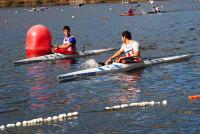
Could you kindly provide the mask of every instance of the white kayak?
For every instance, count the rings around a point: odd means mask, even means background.
[[[25,11],[34,12],[40,10],[38,9],[24,9]]]
[[[115,50],[114,48],[106,48],[104,49],[93,50],[83,51],[85,52],[80,51],[78,54],[68,55],[57,53],[41,56],[30,58],[28,58],[20,60],[14,61],[14,65],[17,66],[27,64],[36,63],[44,61],[49,61],[62,59],[73,58],[77,58],[82,57],[89,56],[105,52]]]
[[[125,64],[119,63],[115,63],[115,62],[109,65],[102,66],[100,67],[92,68],[84,70],[73,72],[57,76],[57,78],[59,82],[63,82],[67,81],[74,80],[82,78],[88,78],[92,76],[95,76],[110,73],[119,72],[123,72],[130,71],[136,69],[145,67],[150,66],[157,64],[169,62],[173,61],[180,60],[187,58],[191,56],[190,54],[186,54],[184,55],[174,56],[161,58],[146,60],[143,61],[139,63]]]

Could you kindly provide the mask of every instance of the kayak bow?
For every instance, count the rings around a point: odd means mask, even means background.
[[[127,64],[117,63],[112,63],[112,64],[99,67],[93,68],[88,69],[74,72],[69,73],[57,76],[57,78],[59,82],[63,82],[67,81],[74,80],[82,78],[88,78],[88,77],[100,75],[110,73],[120,72],[124,72],[136,69],[145,67],[150,66],[157,64],[169,62],[183,59],[187,58],[191,56],[190,54],[184,54],[186,55],[175,56],[160,58],[148,60],[145,60],[140,63]]]

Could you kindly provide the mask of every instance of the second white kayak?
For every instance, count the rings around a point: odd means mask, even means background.
[[[57,53],[41,56],[31,58],[21,59],[23,60],[14,61],[14,65],[17,66],[26,64],[37,63],[43,61],[47,61],[56,60],[70,58],[76,58],[88,56],[97,54],[109,51],[116,50],[113,48],[104,48],[106,49],[90,50],[84,52],[80,51],[78,54],[68,55]]]
[[[74,80],[82,78],[88,78],[94,76],[110,73],[119,72],[123,72],[130,71],[136,69],[145,67],[150,66],[157,64],[169,62],[183,59],[187,58],[191,56],[190,54],[187,54],[183,55],[175,56],[160,58],[148,60],[145,60],[140,63],[125,64],[119,63],[112,63],[112,64],[99,67],[87,69],[86,70],[82,70],[65,74],[61,75],[60,74],[57,78],[59,82],[63,82],[67,81]]]

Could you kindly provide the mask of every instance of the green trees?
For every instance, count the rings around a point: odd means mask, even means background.
[[[42,0],[37,0],[36,3],[36,4],[40,5],[44,4],[44,1]]]

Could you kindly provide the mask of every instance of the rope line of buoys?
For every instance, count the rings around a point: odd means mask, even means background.
[[[200,99],[200,95],[191,95],[193,96],[189,96],[188,99],[191,100],[195,100]]]
[[[0,126],[0,130],[3,131],[10,128],[19,127],[34,126],[38,125],[42,125],[46,123],[49,123],[57,121],[62,121],[68,118],[69,119],[76,119],[79,114],[78,112],[72,112],[70,113],[65,113],[57,115],[50,117],[42,118],[38,118],[29,120],[25,120],[21,122],[12,123],[4,125],[2,125]],[[105,110],[114,110],[121,109],[129,107],[141,107],[146,106],[163,105],[167,105],[167,101],[165,100],[161,101],[163,102],[148,101],[150,102],[145,101],[145,102],[134,103],[124,104],[117,105],[110,107],[105,107]]]
[[[37,125],[41,125],[46,123],[50,123],[54,121],[54,122],[57,121],[62,121],[66,119],[66,118],[70,119],[70,118],[72,119],[79,115],[79,113],[77,112],[70,112],[72,113],[67,113],[59,114],[57,117],[56,115],[51,117],[42,118],[38,118],[29,120],[25,120],[21,122],[12,123],[4,125],[2,125],[0,126],[0,130],[4,131],[5,130],[10,128],[19,127],[33,126]]]
[[[141,107],[148,106],[161,105],[162,104],[163,105],[167,105],[167,101],[165,100],[161,101],[163,102],[154,102],[156,101],[144,102],[135,103],[123,104],[117,105],[110,107],[105,107],[105,110],[114,110],[121,109],[129,107]]]

